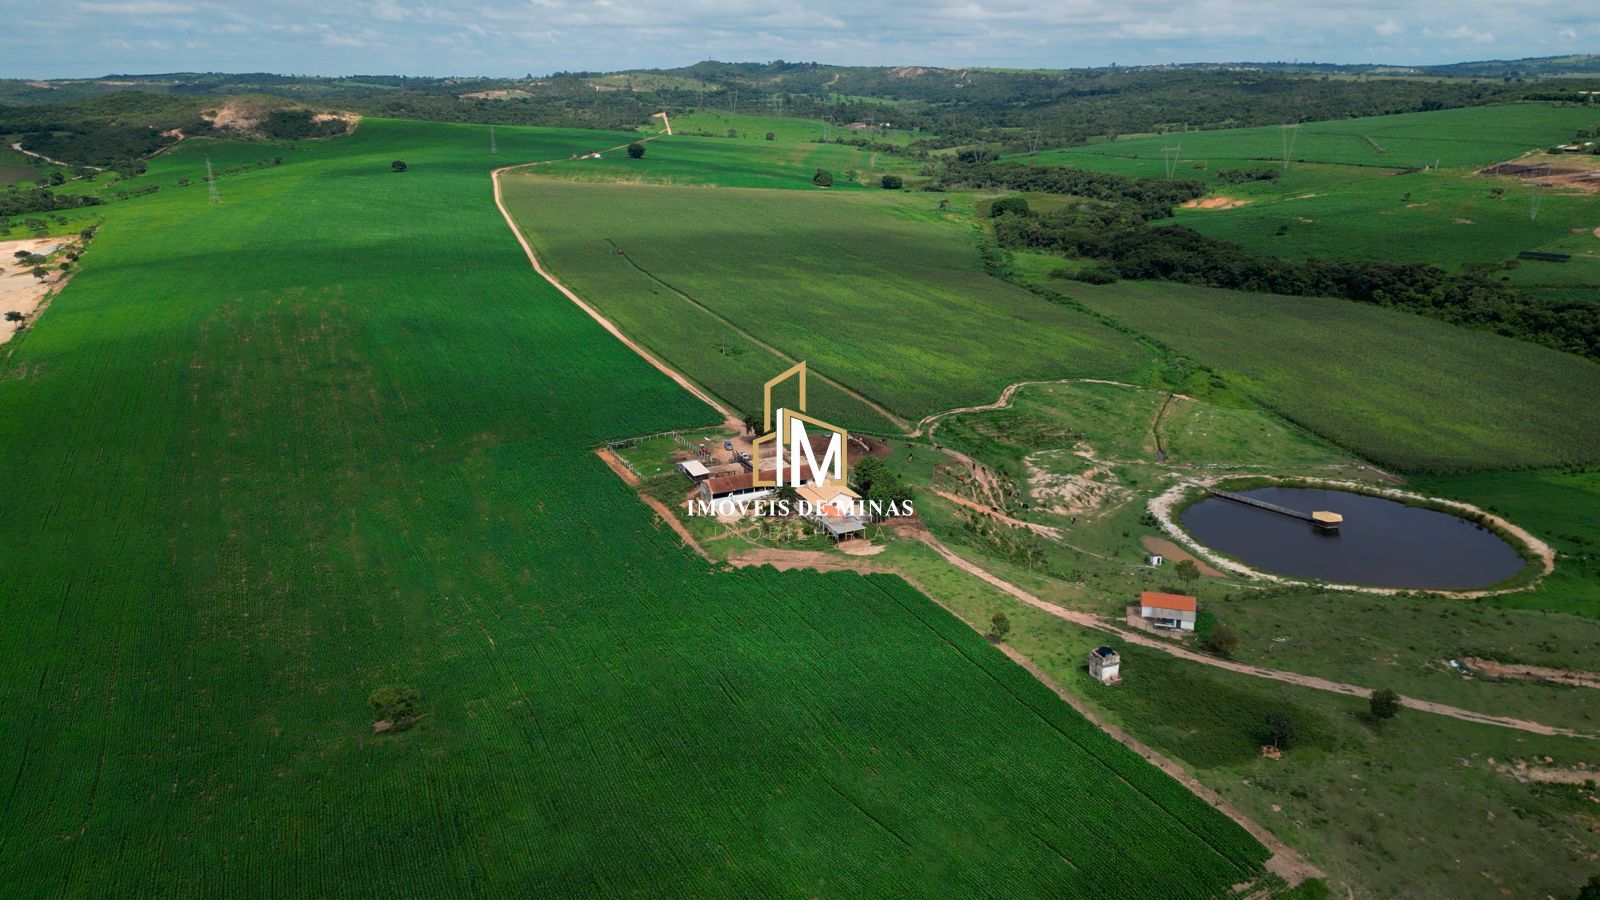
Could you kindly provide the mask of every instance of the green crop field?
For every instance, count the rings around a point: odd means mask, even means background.
[[[76,279],[0,363],[0,463],[15,474],[0,532],[7,559],[0,638],[0,770],[6,774],[0,877],[27,892],[70,895],[863,894],[913,893],[1216,896],[1257,874],[1265,851],[1241,829],[1078,716],[966,626],[894,578],[715,570],[683,548],[589,451],[601,440],[714,419],[535,276],[490,199],[491,164],[566,156],[617,136],[505,128],[491,159],[480,128],[367,120],[352,138],[300,144],[283,164],[221,178],[222,205],[192,187],[114,204]],[[410,731],[373,735],[365,697],[385,682],[418,688],[424,715]],[[200,172],[203,157],[251,159],[260,146],[202,142],[152,161],[151,180]]]
[[[1167,283],[1124,283],[1100,287],[1074,284],[1063,288],[1082,302],[1240,380],[1260,402],[1287,418],[1381,464],[1408,470],[1478,470],[1595,462],[1600,456],[1600,421],[1590,412],[1590,399],[1600,393],[1600,366],[1575,356],[1402,313],[1352,302],[1222,291]]]
[[[579,294],[589,298],[635,336],[701,383],[747,412],[761,412],[761,384],[788,365],[740,332],[776,348],[908,419],[963,405],[991,402],[1006,385],[1023,379],[1132,374],[1150,364],[1151,354],[1138,343],[1079,311],[1058,306],[983,273],[976,246],[978,235],[964,210],[939,211],[939,195],[925,193],[737,190],[631,185],[573,184],[540,176],[509,177],[504,188],[508,204],[543,260]],[[828,392],[817,407],[845,424],[885,431],[883,418]]]
[[[1570,140],[1577,130],[1594,125],[1600,113],[1591,108],[1540,103],[1524,103],[1303,123],[1293,130],[1291,160],[1393,168],[1436,167],[1448,168],[1481,167]],[[1276,126],[1189,132],[1183,135],[1143,135],[1031,156],[1037,163],[1099,168],[1091,162],[1096,157],[1143,161],[1152,176],[1162,175],[1163,147],[1178,146],[1184,162],[1206,161],[1209,169],[1283,160],[1286,129]]]

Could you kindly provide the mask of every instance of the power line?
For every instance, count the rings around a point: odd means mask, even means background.
[[[206,180],[208,184],[208,199],[211,204],[220,204],[221,202],[216,183],[216,177],[214,173],[209,156],[206,160]]]

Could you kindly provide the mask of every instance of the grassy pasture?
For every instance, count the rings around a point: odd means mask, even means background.
[[[1007,384],[1026,379],[1139,374],[1152,356],[1133,340],[1078,311],[1058,306],[982,273],[975,244],[977,236],[963,211],[939,211],[937,195],[881,191],[847,193],[708,189],[641,185],[573,184],[545,178],[539,173],[506,180],[506,198],[531,242],[564,281],[618,320],[626,330],[740,409],[760,413],[762,383],[788,365],[738,333],[738,328],[909,419],[961,405],[991,402]],[[884,419],[829,394],[821,408],[845,423],[884,431]]]
[[[49,170],[37,168],[22,164],[15,164],[0,159],[0,185],[8,185],[26,179],[31,179],[41,174],[48,174]]]
[[[904,145],[910,141],[912,132],[901,129],[882,129],[876,126],[866,129],[851,129],[840,123],[832,126],[821,120],[786,116],[733,113],[712,109],[704,109],[672,115],[674,133],[681,135],[704,132],[722,139],[730,128],[737,133],[737,140],[766,142],[766,133],[774,134],[774,142],[813,143],[831,135],[835,139],[865,138],[879,143]]]
[[[1564,766],[1600,764],[1594,741],[1542,737],[1408,711],[1380,728],[1365,720],[1365,701],[1276,683],[1206,667],[1137,646],[1121,646],[1124,684],[1108,689],[1089,680],[1080,661],[1101,637],[1003,595],[947,565],[918,544],[899,544],[882,555],[906,569],[962,617],[981,626],[996,611],[1005,611],[1013,625],[1009,642],[1101,714],[1188,766],[1206,783],[1329,872],[1341,897],[1347,884],[1356,896],[1497,898],[1507,884],[1536,896],[1570,894],[1574,873],[1587,874],[1594,850],[1592,789],[1522,783],[1494,768],[1517,761]],[[1343,680],[1386,679],[1401,668],[1423,670],[1425,653],[1435,652],[1470,619],[1498,620],[1498,611],[1486,612],[1460,604],[1371,616],[1370,633],[1360,633],[1373,599],[1343,597],[1306,613],[1308,622],[1296,632],[1294,653],[1316,644],[1322,659],[1341,658]],[[1574,723],[1585,722],[1568,698],[1578,688],[1477,684],[1477,702],[1505,713],[1561,711]],[[1074,603],[1073,586],[966,552],[1014,583],[1056,602]],[[1270,610],[1273,622],[1235,616],[1228,621],[1272,648],[1277,620],[1292,626],[1299,598],[1273,597],[1257,605]],[[1281,761],[1261,757],[1268,714],[1287,715],[1296,723],[1301,737]],[[1554,617],[1528,633],[1542,640],[1558,633],[1565,617]],[[1202,604],[1216,603],[1223,588],[1206,578],[1199,587]],[[1084,573],[1099,594],[1108,590],[1100,569]],[[1515,624],[1495,628],[1506,641],[1520,641]],[[1379,633],[1407,617],[1411,620],[1393,636]],[[1361,661],[1359,679],[1347,667],[1353,658]],[[1405,660],[1397,665],[1387,659],[1395,649]],[[1318,638],[1314,625],[1335,625]]]
[[[1597,110],[1539,103],[1522,103],[1306,123],[1299,125],[1292,144],[1291,160],[1389,168],[1432,167],[1452,168],[1481,167],[1570,140],[1575,131],[1596,123]],[[1087,161],[1097,157],[1150,161],[1153,175],[1162,175],[1163,146],[1181,146],[1184,161],[1205,160],[1210,168],[1283,161],[1284,129],[1278,126],[1258,127],[1191,132],[1181,135],[1143,135],[1040,154],[1030,158],[1040,164],[1098,167]]]
[[[1422,260],[1453,268],[1463,263],[1497,263],[1525,250],[1600,253],[1591,231],[1600,225],[1600,206],[1593,195],[1563,191],[1544,191],[1536,218],[1532,213],[1533,189],[1516,179],[1478,176],[1467,171],[1569,139],[1578,128],[1594,124],[1600,112],[1540,104],[1519,104],[1303,124],[1295,141],[1295,163],[1282,170],[1282,129],[1269,127],[1197,132],[1181,136],[1139,136],[1016,159],[1042,165],[1069,165],[1133,177],[1164,178],[1163,146],[1182,146],[1175,177],[1205,181],[1212,193],[1244,204],[1223,209],[1179,209],[1176,222],[1206,234],[1285,259]],[[1228,168],[1279,169],[1282,177],[1272,182],[1225,183],[1217,176]],[[1600,283],[1600,269],[1581,261],[1569,267],[1570,279],[1586,290]],[[1560,297],[1559,287],[1518,272],[1512,279]],[[1407,167],[1432,166],[1438,159],[1445,170],[1406,172]],[[1375,153],[1361,135],[1372,135],[1387,152]]]
[[[830,171],[834,178],[833,192],[841,193],[856,190],[878,190],[882,174],[909,174],[916,169],[915,161],[895,155],[870,152],[846,145],[756,141],[676,135],[649,141],[645,157],[635,160],[620,150],[606,154],[602,159],[584,159],[569,165],[542,168],[540,174],[547,178],[589,182],[780,188],[818,191],[811,181],[818,168]],[[844,174],[852,169],[859,173],[858,182],[849,181]],[[587,149],[600,150],[615,144],[598,142]]]
[[[488,158],[481,129],[368,120],[352,138],[302,145],[284,165],[224,178],[221,206],[198,191],[167,191],[114,205],[77,278],[0,363],[0,464],[28,475],[10,490],[0,532],[7,554],[0,650],[0,769],[7,773],[0,878],[66,895],[629,894],[707,895],[953,893],[1215,896],[1256,871],[1263,850],[1241,830],[1078,717],[977,635],[895,579],[714,571],[684,549],[588,451],[600,439],[706,422],[709,412],[610,338],[533,274],[490,200],[488,169],[512,153],[554,158],[594,145],[594,132],[501,129],[501,157]],[[365,696],[384,682],[419,688],[426,716],[408,732],[372,735]],[[156,159],[150,178],[173,179],[231,151],[213,142]]]
[[[1101,287],[1074,284],[1063,288],[1091,308],[1115,318],[1239,379],[1259,401],[1282,416],[1384,465],[1409,470],[1485,470],[1596,461],[1600,456],[1600,423],[1589,409],[1589,399],[1600,392],[1600,366],[1567,354],[1406,314],[1352,302],[1242,293],[1163,283],[1123,283]]]
[[[1531,189],[1515,179],[1428,172],[1405,175],[1366,175],[1321,188],[1302,188],[1295,178],[1243,190],[1218,186],[1217,193],[1251,202],[1231,209],[1180,209],[1176,222],[1213,237],[1241,244],[1257,251],[1291,259],[1421,260],[1453,269],[1463,263],[1496,263],[1516,256],[1521,250],[1581,251],[1600,252],[1600,242],[1591,233],[1600,223],[1600,203],[1593,194],[1547,191],[1539,200],[1538,216],[1533,218]]]

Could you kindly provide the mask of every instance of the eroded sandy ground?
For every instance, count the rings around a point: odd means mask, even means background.
[[[41,255],[47,255],[68,242],[60,238],[30,238],[20,240],[0,241],[0,345],[12,339],[18,324],[31,324],[31,317],[47,294],[58,286],[63,274],[57,271],[43,281],[32,275],[32,267],[25,265],[13,255],[17,252],[24,250]],[[30,317],[29,321],[18,323],[4,321],[4,313],[18,312]]]

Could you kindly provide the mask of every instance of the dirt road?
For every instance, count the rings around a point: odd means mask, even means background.
[[[1011,526],[1024,528],[1054,540],[1058,540],[1062,537],[1059,529],[1051,526],[1019,520],[969,499],[961,497],[939,489],[933,489],[933,493],[949,501]]]
[[[57,166],[74,169],[79,168],[85,168],[104,173],[105,168],[89,165],[80,165],[57,160],[32,151],[25,150],[19,142],[11,145],[12,150]]]
[[[503,201],[500,178],[502,174],[513,170],[545,165],[567,160],[547,160],[502,167],[491,172],[494,202],[536,273],[587,314],[613,336],[655,368],[722,415],[726,426],[738,434],[744,430],[740,417],[678,371],[669,366],[623,332],[620,328],[556,278],[543,267]],[[626,148],[625,143],[601,152],[608,152]],[[653,136],[645,138],[640,142],[654,140]]]
[[[1062,619],[1082,626],[1112,633],[1126,643],[1152,648],[1183,659],[1251,676],[1349,696],[1368,697],[1373,688],[1292,672],[1261,667],[1219,658],[1118,626],[1090,613],[1069,609],[1044,600],[1004,580],[956,554],[931,534],[923,533],[919,538],[949,563],[975,576],[1028,605]],[[1410,708],[1480,724],[1490,724],[1542,735],[1594,739],[1598,736],[1526,720],[1483,713],[1419,699],[1401,696],[1401,703]]]

